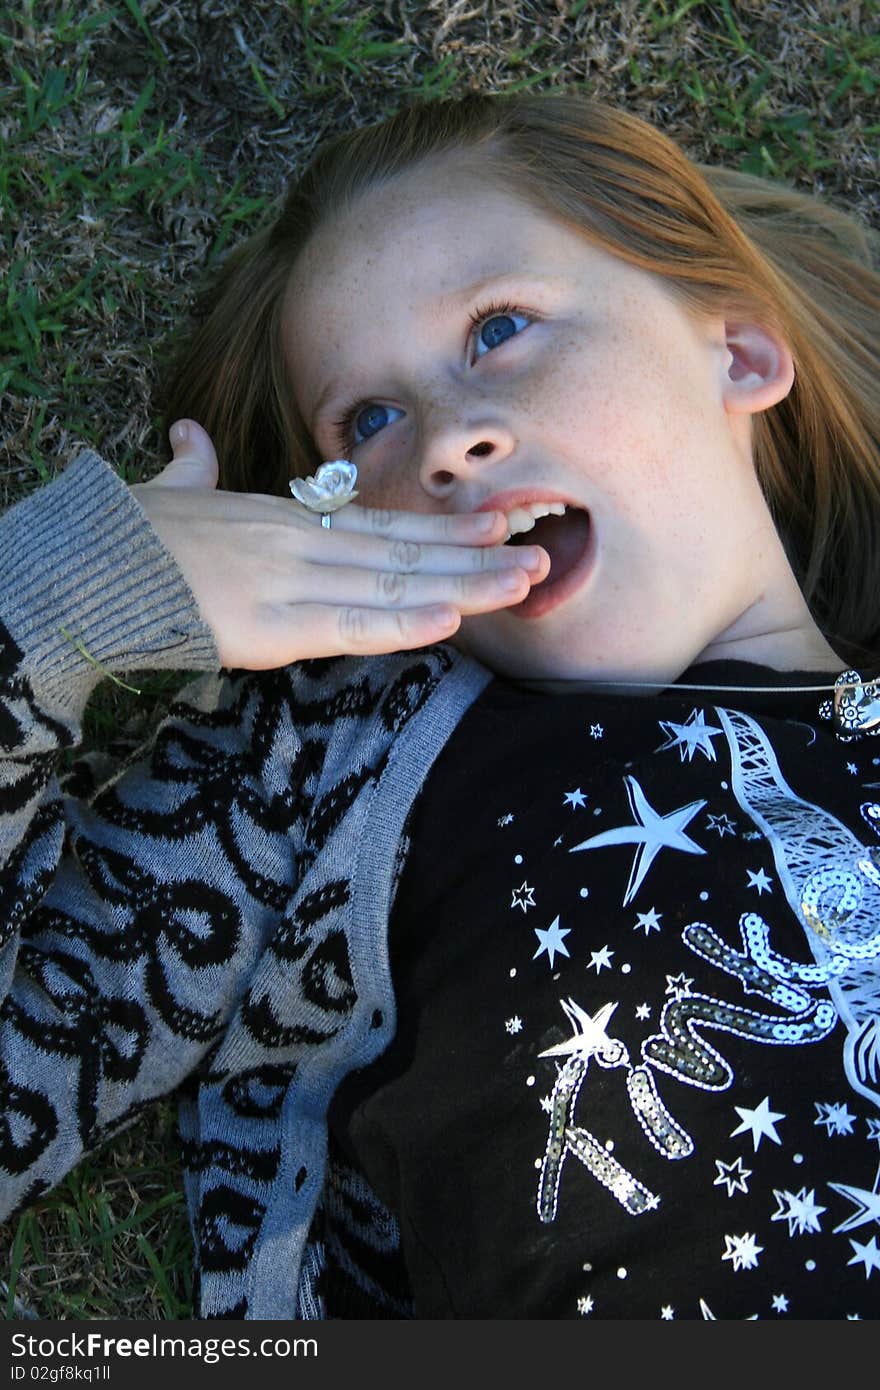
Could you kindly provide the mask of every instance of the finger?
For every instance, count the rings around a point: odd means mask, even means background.
[[[346,565],[401,574],[464,574],[516,568],[522,568],[529,572],[534,583],[546,577],[550,566],[549,556],[542,547],[534,545],[503,546],[473,546],[449,544],[423,543],[410,539],[392,539],[349,533],[335,538],[323,537],[308,552],[308,561],[321,567]]]
[[[168,431],[173,453],[172,459],[150,483],[161,487],[216,488],[219,474],[217,457],[211,439],[205,430],[194,420],[184,419],[175,422]]]
[[[475,574],[403,574],[389,570],[367,570],[350,567],[338,567],[333,569],[322,569],[312,577],[312,584],[302,573],[298,576],[296,598],[290,600],[290,606],[317,601],[332,605],[387,609],[411,609],[448,604],[455,606],[462,615],[489,611],[520,602],[529,592],[531,577],[521,568],[507,568]]]
[[[297,605],[293,620],[289,610],[277,610],[275,619],[281,644],[289,635],[291,621],[295,621],[297,659],[325,656],[329,653],[344,655],[374,655],[426,646],[447,639],[459,628],[461,615],[453,605],[441,605],[392,611],[354,605],[333,606],[317,603]],[[269,664],[284,664],[273,655]]]
[[[427,513],[364,507],[357,503],[352,503],[332,513],[331,530],[348,534],[371,536],[389,540],[399,539],[440,544],[497,545],[507,535],[507,518],[503,512]],[[295,504],[300,512],[320,529],[321,519],[319,514]]]

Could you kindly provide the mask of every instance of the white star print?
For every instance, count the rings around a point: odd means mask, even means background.
[[[646,938],[651,931],[660,931],[660,919],[663,914],[657,914],[656,910],[653,906],[647,913],[641,913],[637,914],[637,922],[633,930],[644,928]]]
[[[717,832],[722,839],[726,834],[733,835],[735,830],[735,824],[725,813],[717,815],[710,813],[707,817],[708,828]]]
[[[862,1244],[850,1238],[850,1243],[854,1252],[853,1258],[848,1261],[848,1265],[853,1265],[860,1262],[864,1263],[866,1278],[868,1278],[875,1269],[880,1271],[880,1250],[877,1245],[877,1239],[875,1235],[870,1242]]]
[[[705,800],[697,801],[661,816],[649,803],[635,776],[627,775],[624,779],[631,810],[635,820],[634,825],[617,827],[594,836],[571,848],[570,853],[615,844],[633,843],[639,846],[636,851],[623,901],[624,906],[629,905],[643,882],[655,858],[662,848],[675,849],[693,854],[706,854],[705,850],[686,835],[684,829],[694,817],[706,804]]]
[[[513,890],[512,900],[510,905],[511,909],[518,907],[525,913],[529,908],[535,906],[534,893],[534,888],[528,885],[525,879],[523,883],[519,888]]]
[[[577,1309],[578,1313],[584,1316],[588,1315],[593,1311],[594,1305],[594,1301],[591,1295],[587,1295],[578,1299],[577,1304]]]
[[[732,1197],[734,1191],[748,1192],[748,1179],[751,1175],[751,1170],[746,1170],[743,1166],[741,1157],[737,1157],[733,1163],[728,1164],[719,1159],[715,1160],[718,1175],[712,1184],[717,1186],[726,1185],[728,1198]]]
[[[858,766],[851,762],[848,762],[846,766],[847,770],[850,774],[855,775],[858,773]]]
[[[710,761],[716,761],[716,754],[711,739],[722,733],[722,729],[705,725],[705,711],[694,709],[683,725],[668,721],[658,721],[662,730],[667,736],[667,742],[656,751],[664,751],[678,747],[682,764],[686,759],[690,762],[698,750]]]
[[[513,1016],[505,1022],[505,1028],[508,1033],[512,1035],[519,1033],[522,1029],[522,1019],[518,1016]]]
[[[758,871],[747,870],[749,880],[747,887],[756,888],[760,897],[765,892],[772,892],[772,886],[770,881],[763,868]]]
[[[769,1111],[769,1097],[765,1097],[755,1109],[734,1107],[743,1122],[732,1132],[730,1137],[750,1131],[753,1139],[754,1151],[758,1150],[761,1140],[766,1137],[776,1144],[782,1144],[776,1130],[775,1122],[786,1117],[784,1113]]]
[[[779,1312],[788,1312],[789,1300],[784,1294],[775,1294],[772,1299],[772,1306],[774,1311]]]
[[[650,1015],[650,1008],[645,1002],[635,1008],[635,1017],[640,1020],[647,1020]]]
[[[772,1221],[788,1221],[789,1236],[821,1231],[821,1214],[825,1212],[826,1208],[815,1203],[815,1190],[808,1192],[804,1186],[797,1194],[784,1190],[772,1190],[778,1204],[777,1210],[771,1217]]]
[[[590,727],[590,734],[593,739],[601,739],[604,734],[604,728],[599,724],[592,724]]]
[[[600,951],[591,953],[591,958],[587,968],[595,968],[598,976],[602,968],[611,968],[611,958],[615,953],[608,948],[607,943]]]
[[[814,1122],[815,1126],[825,1126],[828,1135],[851,1134],[855,1116],[849,1112],[845,1103],[830,1104],[826,1103],[816,1103],[818,1117]]]
[[[557,915],[550,927],[546,930],[534,929],[540,945],[531,959],[536,959],[541,953],[547,953],[551,970],[554,964],[556,952],[569,958],[569,953],[562,939],[569,934],[570,929],[560,929],[560,917]]]
[[[840,1224],[834,1228],[835,1233],[846,1232],[873,1220],[880,1225],[880,1192],[876,1188],[872,1191],[845,1184],[829,1183],[828,1186],[852,1202],[856,1210]]]
[[[693,984],[693,979],[685,976],[682,972],[674,977],[668,974],[666,976],[667,985],[666,994],[670,995],[677,999],[683,998],[691,993],[691,987]]]
[[[758,1263],[758,1255],[763,1252],[763,1247],[757,1246],[755,1234],[745,1233],[741,1236],[725,1235],[726,1248],[721,1260],[731,1260],[735,1272],[745,1269],[755,1268]]]
[[[514,817],[512,813],[507,813],[498,819],[497,824],[500,827],[504,827],[510,824],[514,821]]]
[[[703,1319],[706,1320],[717,1320],[716,1316],[703,1298],[700,1298],[699,1305]],[[758,1314],[750,1314],[744,1320],[758,1320]]]
[[[565,794],[563,799],[564,803],[570,805],[572,809],[585,806],[585,794],[578,788]]]
[[[669,1305],[665,1305],[661,1310],[661,1320],[672,1320],[674,1317],[674,1309]]]
[[[605,1059],[622,1056],[622,1044],[607,1034],[607,1026],[617,1006],[617,1002],[610,1002],[604,1005],[592,1016],[579,1007],[573,999],[559,1001],[574,1031],[570,1038],[540,1053],[540,1057],[568,1056],[575,1055],[585,1060],[598,1053]]]

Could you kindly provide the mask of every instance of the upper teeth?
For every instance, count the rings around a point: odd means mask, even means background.
[[[537,502],[513,508],[507,515],[508,531],[505,539],[509,539],[513,535],[525,532],[533,528],[537,519],[550,514],[561,515],[565,514],[566,506],[561,502]]]

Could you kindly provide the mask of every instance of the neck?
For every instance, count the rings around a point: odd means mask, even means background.
[[[711,643],[695,660],[694,665],[710,661],[740,661],[761,665],[780,672],[795,670],[824,672],[835,675],[841,671],[846,663],[837,655],[812,622],[807,630],[797,627],[781,631],[751,634],[747,637],[730,636]]]
[[[811,620],[806,627],[799,625],[773,632],[727,635],[710,644],[691,661],[681,662],[667,672],[641,677],[637,673],[614,676],[575,678],[563,680],[521,678],[516,683],[528,688],[553,693],[567,693],[600,688],[607,692],[634,693],[662,689],[672,685],[688,670],[708,662],[733,661],[761,666],[780,673],[795,671],[827,673],[829,691],[835,680],[848,664],[835,653]],[[694,674],[694,684],[698,681],[699,669]]]

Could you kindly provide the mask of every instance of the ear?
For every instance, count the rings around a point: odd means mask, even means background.
[[[763,411],[786,397],[794,382],[794,366],[791,353],[785,341],[771,330],[752,322],[729,319],[725,321],[725,342],[730,355],[722,385],[722,391],[725,409],[729,414],[753,414]]]

